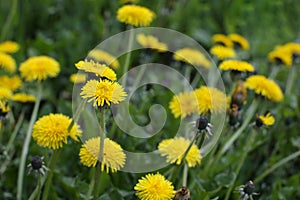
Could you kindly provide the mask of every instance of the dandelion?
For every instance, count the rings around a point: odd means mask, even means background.
[[[213,35],[212,39],[214,43],[223,45],[223,46],[231,48],[232,46],[233,48],[233,43],[230,38],[223,34],[217,34]]]
[[[176,190],[176,196],[175,194],[174,200],[190,200],[190,192],[186,186],[182,186],[177,192]]]
[[[244,61],[234,60],[225,60],[227,61],[223,61],[219,66],[219,70],[220,69],[225,71],[230,70],[241,72],[252,72],[254,71],[254,67],[249,63]]]
[[[272,51],[268,54],[268,58],[271,63],[281,63],[287,66],[291,66],[292,64],[292,55],[285,49],[278,49],[273,51]]]
[[[207,117],[205,116],[201,116],[197,119],[196,123],[196,127],[197,131],[201,133],[201,132],[205,131],[210,135],[212,135],[211,131],[212,125],[213,124],[209,123],[209,121]]]
[[[0,87],[0,102],[2,100],[6,100],[10,99],[12,95],[12,91],[9,89],[5,87],[1,86]]]
[[[199,114],[214,113],[218,113],[225,112],[226,108],[226,95],[218,89],[210,87],[203,86],[195,90],[195,92],[198,102],[198,110]]]
[[[121,22],[132,25],[137,27],[140,26],[149,26],[155,17],[155,14],[149,9],[145,7],[134,5],[125,5],[118,9],[117,14],[117,19]]]
[[[137,38],[138,43],[142,46],[146,48],[148,48],[156,50],[160,52],[166,52],[168,49],[167,45],[165,43],[159,42],[158,38],[155,37],[151,35],[138,34],[136,40]]]
[[[27,103],[31,102],[35,102],[36,101],[36,97],[35,96],[24,93],[17,93],[13,95],[11,99],[12,100],[16,102]]]
[[[249,48],[249,44],[247,40],[247,39],[242,36],[238,34],[229,34],[228,37],[233,43],[238,45],[239,46],[244,50],[248,50]]]
[[[125,164],[126,156],[122,149],[120,145],[113,141],[108,138],[105,138],[104,142],[104,146],[103,159],[101,165],[101,171],[107,170],[105,171],[108,173],[110,168],[113,173],[121,169]],[[92,138],[86,141],[82,146],[80,150],[79,157],[80,155],[80,162],[84,165],[88,167],[95,167],[98,161],[100,150],[100,137],[96,137],[98,138]]]
[[[11,73],[15,72],[16,68],[16,63],[12,56],[9,55],[4,53],[0,52],[0,68],[2,68],[7,71]]]
[[[0,43],[0,52],[9,53],[14,53],[18,51],[19,50],[19,46],[18,43],[11,41],[7,41]]]
[[[270,126],[274,124],[275,123],[275,119],[271,114],[270,112],[267,112],[263,115],[257,115],[255,125],[256,123],[256,126],[260,128],[261,127],[264,125],[266,126]]]
[[[7,104],[7,102],[0,99],[0,121],[1,123],[1,118],[5,117],[10,110],[10,108]]]
[[[26,60],[25,62],[21,63],[21,64],[19,69],[21,73],[21,76],[26,79],[25,80],[30,82],[35,80],[40,81],[47,79],[49,77],[56,77],[60,71],[59,63],[54,59],[50,57],[46,56],[35,56]]]
[[[5,87],[13,91],[19,89],[22,85],[22,80],[18,77],[20,76],[15,76],[11,77],[7,76],[0,76],[0,86]]]
[[[253,182],[251,181],[250,180],[247,184],[239,186],[238,189],[237,189],[240,194],[240,196],[241,200],[246,200],[251,199],[251,200],[253,199],[253,195],[257,195],[259,194],[254,192],[255,186]]]
[[[80,61],[74,65],[80,70],[84,70],[82,71],[93,73],[97,76],[99,76],[102,78],[108,79],[112,81],[114,81],[117,79],[116,74],[113,70],[104,64],[102,64],[95,62],[91,60],[92,61]]]
[[[95,80],[91,80],[86,83],[82,88],[82,92],[80,94],[84,99],[89,98],[88,102],[94,101],[93,105],[95,106],[99,106],[103,107],[106,103],[109,107],[111,103],[115,104],[119,104],[120,102],[124,100],[127,95],[122,86],[116,82],[112,82],[108,80],[102,80],[100,79],[99,81]]]
[[[166,156],[167,162],[172,164],[175,163],[178,165],[180,165],[182,161],[185,152],[189,146],[191,142],[191,141],[182,137],[175,137],[177,138],[163,140],[163,141],[159,143],[158,148],[159,151],[162,156]],[[195,167],[197,164],[200,165],[202,157],[201,156],[200,151],[197,146],[194,143],[191,148],[187,154],[185,158],[185,160],[187,163],[189,167]]]
[[[104,51],[97,49],[90,51],[88,55],[90,57],[98,61],[99,62],[103,62],[108,65],[115,69],[119,68],[119,63],[117,59],[117,58],[110,54]]]
[[[79,141],[78,137],[81,135],[81,130],[80,130],[78,125],[74,125],[69,133],[68,128],[72,120],[68,117],[62,114],[54,114],[50,114],[42,117],[37,121],[35,123],[33,129],[32,135],[33,139],[37,142],[38,145],[52,149],[58,149],[63,147],[63,144],[67,144],[67,140],[69,136],[70,137],[75,141]]]
[[[265,97],[275,102],[279,102],[283,100],[284,97],[280,88],[273,80],[268,79],[265,77],[261,75],[255,75],[248,78],[247,78],[244,84],[246,88],[253,90],[254,90],[255,93]]]
[[[182,61],[188,63],[192,65],[199,66],[201,66],[207,69],[209,69],[211,64],[209,60],[199,51],[197,49],[187,48],[182,48],[184,49],[177,50],[174,54],[174,59],[178,61]]]
[[[74,73],[76,74],[72,74],[70,77],[70,81],[73,83],[84,83],[86,81],[87,77],[87,76],[86,74],[82,74]]]
[[[158,173],[156,174],[148,174],[144,177],[141,178],[135,186],[134,188],[137,192],[136,194],[140,200],[171,200],[174,196],[175,194],[174,187],[170,181],[166,180],[164,176]]]
[[[223,60],[229,58],[234,58],[236,55],[234,49],[231,48],[218,45],[216,46],[215,46],[210,49],[210,53],[216,56],[218,60]]]
[[[175,118],[177,118],[180,116],[182,117],[180,118],[185,118],[187,116],[192,114],[193,113],[197,113],[198,109],[197,101],[196,97],[194,93],[190,93],[184,92],[186,93],[181,93],[177,95],[174,96],[169,104],[169,108],[170,108]]]
[[[29,170],[28,174],[30,174],[32,170],[33,171],[37,173],[37,172],[43,175],[45,175],[45,171],[49,170],[45,165],[44,161],[44,157],[36,156],[35,155],[32,159],[32,161],[26,166],[30,169]]]

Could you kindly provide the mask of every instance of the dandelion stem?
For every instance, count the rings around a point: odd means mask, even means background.
[[[264,172],[258,177],[254,180],[254,183],[258,183],[275,170],[288,162],[298,157],[299,155],[300,157],[300,150],[299,150],[295,152],[294,153],[287,157],[286,157],[273,165]]]
[[[269,76],[269,79],[274,79],[278,73],[280,68],[280,66],[273,66],[271,72]]]
[[[17,11],[18,4],[18,0],[13,0],[11,8],[8,16],[2,29],[0,41],[6,40],[5,39],[7,36],[9,29],[12,24],[12,21]]]
[[[285,91],[285,95],[289,95],[291,92],[292,88],[296,75],[297,71],[296,66],[291,66],[291,68],[289,72],[287,81]]]
[[[31,135],[34,123],[36,120],[42,95],[42,84],[38,82],[38,86],[37,91],[38,89],[36,100],[34,107],[29,124],[28,131],[27,129],[26,137],[24,142],[21,156],[20,161],[19,169],[18,173],[17,190],[17,199],[20,200],[22,199],[22,197],[23,182],[25,167],[26,159],[28,151],[31,138]]]
[[[42,187],[42,177],[41,173],[38,173],[38,191],[37,198],[35,199],[40,200],[41,191]]]
[[[95,170],[97,170],[93,167],[91,170],[92,175],[91,177],[91,181],[89,185],[88,191],[86,195],[85,200],[90,200],[90,197],[94,189],[95,183]]]
[[[256,130],[255,132],[254,128],[250,135],[247,139],[246,145],[243,151],[242,157],[240,158],[239,163],[235,171],[236,176],[235,176],[231,182],[231,184],[228,190],[227,191],[225,198],[225,200],[228,200],[233,189],[237,178],[245,160],[250,150],[252,145],[255,140],[256,134]]]
[[[183,174],[183,181],[182,186],[187,186],[187,182],[188,170],[188,165],[186,164],[184,165]]]
[[[85,100],[81,101],[74,115],[74,117],[73,117],[71,122],[68,128],[68,132],[70,132],[75,122],[76,123],[77,123],[80,115],[86,104],[87,100],[86,98]]]
[[[97,165],[95,169],[95,173],[94,180],[95,178],[94,194],[94,200],[97,200],[100,192],[100,187],[101,171],[101,163],[98,163],[98,167]]]
[[[122,86],[125,88],[126,85],[127,73],[129,66],[131,55],[131,51],[133,43],[134,30],[132,29],[131,28],[129,35],[128,47],[127,52],[125,63],[123,69],[123,73]],[[129,27],[132,28],[132,26]]]
[[[43,194],[43,196],[42,200],[47,200],[48,198],[48,196],[50,188],[52,181],[53,176],[54,168],[56,164],[57,158],[58,160],[59,150],[54,150],[53,155],[52,153],[51,159],[49,163],[49,170],[47,174],[45,186]]]

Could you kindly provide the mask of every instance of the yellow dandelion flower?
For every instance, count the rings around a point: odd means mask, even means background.
[[[16,102],[26,103],[29,102],[34,102],[36,101],[36,97],[35,96],[23,93],[17,93],[13,95],[11,99]]]
[[[228,36],[231,41],[235,44],[239,45],[243,50],[248,50],[249,48],[249,44],[247,40],[247,39],[242,36],[238,34],[229,34]]]
[[[93,73],[97,76],[99,76],[102,78],[106,78],[112,81],[114,81],[117,79],[116,74],[113,70],[104,64],[102,64],[95,62],[91,60],[92,61],[80,61],[74,65],[80,70],[84,70],[82,71]]]
[[[86,81],[87,77],[87,76],[86,74],[82,74],[74,73],[76,74],[72,74],[70,77],[70,81],[73,83],[84,83]]]
[[[119,104],[119,102],[123,101],[127,95],[122,86],[116,82],[112,82],[108,80],[102,80],[100,79],[99,81],[95,80],[91,80],[86,83],[82,88],[82,92],[80,94],[84,99],[89,98],[88,102],[94,101],[93,105],[96,106],[103,106],[106,104],[110,106],[111,103],[115,104]]]
[[[18,43],[11,41],[7,41],[0,43],[0,52],[9,53],[14,53],[18,51],[19,50],[19,46]]]
[[[16,63],[12,56],[9,55],[4,53],[0,52],[0,68],[2,68],[7,71],[11,73],[15,72],[16,68]]]
[[[58,149],[63,147],[63,144],[67,144],[67,138],[70,137],[75,141],[79,141],[78,137],[80,136],[82,132],[79,127],[78,125],[74,125],[69,132],[68,129],[69,126],[72,121],[70,118],[62,114],[50,114],[42,117],[38,119],[39,120],[35,122],[33,129],[32,135],[33,139],[37,142],[38,145],[52,149]]]
[[[167,45],[165,43],[159,42],[158,38],[155,37],[151,35],[138,34],[136,40],[137,38],[138,43],[142,46],[146,48],[148,48],[156,50],[160,52],[166,52],[168,49]]]
[[[6,100],[10,99],[12,95],[12,91],[9,89],[5,87],[1,86],[0,87],[0,102],[2,100]]]
[[[231,70],[243,72],[252,72],[254,71],[254,67],[249,63],[244,61],[234,60],[225,60],[227,61],[223,61],[219,66],[219,69],[227,71],[227,70]]]
[[[121,22],[135,26],[149,26],[155,17],[155,14],[149,9],[145,7],[134,5],[125,5],[118,9],[117,14],[117,19]]]
[[[22,85],[22,80],[18,77],[20,76],[15,76],[11,77],[7,76],[0,76],[0,86],[5,87],[13,91],[19,89]]]
[[[177,50],[174,54],[174,59],[178,61],[181,61],[189,63],[189,64],[197,66],[201,66],[205,68],[209,69],[211,64],[209,60],[199,51],[197,49],[187,48],[182,48],[184,49]]]
[[[264,126],[262,125],[269,126],[270,126],[274,124],[275,123],[275,119],[271,114],[270,112],[266,112],[265,115],[260,115],[256,117],[256,126],[259,127]]]
[[[287,49],[281,48],[282,49],[277,49],[273,51],[271,51],[268,55],[268,60],[272,63],[282,63],[287,66],[290,67],[292,64],[292,55]]]
[[[222,45],[230,48],[233,47],[233,43],[230,38],[223,34],[217,34],[213,35],[212,39],[214,43],[218,44],[222,44]]]
[[[105,169],[108,174],[110,168],[113,173],[119,170],[125,165],[126,155],[120,145],[113,141],[108,138],[105,138],[104,142],[104,146],[103,159],[101,165],[101,169],[103,172]],[[98,161],[99,154],[100,152],[100,137],[96,137],[98,138],[92,138],[86,141],[82,146],[79,154],[81,163],[86,166],[89,167],[95,167]]]
[[[119,63],[117,59],[117,58],[110,54],[104,51],[97,49],[90,51],[88,55],[90,57],[98,61],[99,62],[103,62],[108,65],[115,69],[119,68]]]
[[[5,100],[0,100],[0,123],[1,121],[1,117],[3,117],[8,113],[10,109],[9,105],[7,105],[7,101],[6,100],[4,101]]]
[[[282,101],[284,97],[283,98],[283,94],[279,86],[272,80],[268,79],[265,77],[261,75],[255,75],[248,78],[247,78],[244,84],[245,87],[247,88],[255,91],[255,93],[263,96],[273,101],[278,102]]]
[[[219,59],[217,60],[223,60],[229,58],[234,58],[236,55],[234,49],[222,46],[216,45],[218,46],[215,46],[210,49],[210,53],[214,55]]]
[[[47,77],[56,77],[60,71],[60,67],[58,62],[54,59],[50,57],[46,56],[33,56],[35,57],[28,58],[25,62],[21,63],[19,70],[20,70],[21,74],[21,76],[26,79],[25,80],[30,82],[35,80],[40,81],[47,79]]]
[[[159,151],[162,156],[166,156],[167,162],[172,164],[175,163],[178,165],[180,165],[182,161],[183,157],[183,156],[189,145],[191,141],[182,137],[178,137],[176,138],[163,140],[158,146]],[[200,165],[202,157],[201,156],[200,151],[197,146],[193,144],[187,155],[185,159],[189,167],[195,167],[197,164]]]
[[[284,48],[286,48],[292,55],[295,54],[298,56],[300,56],[300,45],[299,43],[295,43],[291,42],[286,44],[285,43]]]
[[[175,195],[174,187],[170,181],[166,180],[164,176],[158,173],[156,174],[148,174],[144,177],[141,178],[135,186],[134,188],[137,192],[136,194],[139,199],[144,200],[172,200]]]
[[[218,113],[225,112],[226,110],[226,104],[227,102],[226,95],[222,92],[216,88],[215,88],[203,86],[198,89],[195,90],[195,93],[197,97],[198,102],[199,114],[214,113]]]
[[[181,93],[177,95],[174,96],[169,104],[169,108],[170,108],[175,118],[178,118],[180,115],[182,119],[189,115],[193,113],[197,113],[198,109],[197,104],[197,99],[194,93],[190,93],[184,92],[186,93]]]

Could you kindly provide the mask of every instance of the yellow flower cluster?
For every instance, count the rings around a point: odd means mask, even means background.
[[[188,63],[192,65],[204,67],[204,68],[209,69],[211,64],[209,60],[207,59],[205,55],[200,52],[199,50],[190,48],[182,48],[184,49],[177,50],[174,54],[174,59],[180,61],[182,61]]]
[[[240,47],[244,50],[248,50],[249,48],[249,44],[247,40],[247,39],[240,35],[235,33],[231,34],[230,34],[227,36],[223,34],[217,34],[213,35],[212,39],[214,43],[223,45],[223,46],[231,48],[235,45],[234,44],[239,46]]]
[[[271,63],[281,63],[289,67],[292,65],[293,61],[293,56],[300,56],[300,44],[298,43],[288,43],[280,46],[278,46],[272,51],[268,54],[268,58]]]
[[[137,38],[138,43],[145,48],[148,48],[156,50],[159,52],[166,52],[168,49],[167,45],[165,43],[159,42],[158,38],[155,37],[151,35],[138,34],[136,40]]]
[[[115,69],[119,68],[119,63],[117,59],[117,58],[110,54],[104,51],[97,49],[95,49],[93,50],[88,53],[88,57],[90,57],[94,59],[99,62],[102,62],[110,66]]]
[[[210,53],[217,57],[218,60],[223,60],[229,58],[234,58],[236,55],[235,51],[232,48],[219,45],[215,45],[217,46],[214,46],[210,49]]]
[[[223,61],[219,66],[219,69],[224,70],[224,71],[231,70],[243,72],[252,72],[254,71],[254,67],[249,63],[244,61],[234,60],[225,60],[227,61]]]

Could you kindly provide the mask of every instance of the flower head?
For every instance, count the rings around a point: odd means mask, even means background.
[[[14,59],[10,55],[0,52],[0,68],[2,68],[7,71],[11,73],[15,72],[16,68],[16,63]]]
[[[19,50],[19,46],[18,43],[11,41],[7,41],[0,43],[0,52],[9,53],[14,53],[18,51]]]
[[[274,124],[275,123],[275,119],[271,114],[270,112],[267,112],[263,115],[259,115],[256,117],[256,121],[255,123],[257,127],[260,127],[264,125],[266,126],[270,126]]]
[[[291,66],[292,64],[292,55],[285,49],[277,49],[272,51],[268,54],[268,58],[271,63],[281,63],[287,66]]]
[[[255,188],[255,184],[251,181],[249,181],[244,185],[242,185],[237,188],[238,192],[240,193],[240,197],[242,200],[246,200],[250,199],[251,200],[253,199],[253,195],[258,195],[258,193],[254,192]]]
[[[223,45],[223,46],[231,48],[232,46],[233,48],[233,43],[230,39],[230,38],[223,34],[216,34],[214,35],[213,35],[212,39],[214,43]]]
[[[214,55],[219,59],[217,60],[223,60],[229,58],[234,58],[236,55],[234,49],[231,48],[218,45],[216,46],[215,46],[210,49],[210,53]]]
[[[0,76],[0,86],[5,87],[13,91],[19,89],[22,85],[22,80],[18,77],[20,76],[15,76],[11,77],[7,76]]]
[[[235,44],[239,45],[243,50],[248,50],[249,48],[249,44],[247,40],[247,39],[242,36],[238,34],[229,34],[228,36],[231,41]]]
[[[27,81],[35,81],[33,80],[41,81],[46,79],[49,77],[56,77],[60,71],[59,63],[54,59],[50,57],[46,56],[35,56],[26,60],[25,62],[21,63],[19,70],[20,70],[22,78],[23,77]]]
[[[135,186],[134,188],[137,192],[136,194],[140,200],[171,200],[175,195],[174,187],[170,181],[166,180],[164,176],[158,173],[156,174],[148,174],[144,177],[141,178]]]
[[[121,22],[135,26],[149,26],[155,17],[155,15],[152,11],[145,7],[134,5],[125,5],[118,9],[117,14],[117,19]]]
[[[272,80],[268,79],[265,77],[261,75],[255,75],[248,78],[247,78],[244,84],[245,87],[247,88],[255,91],[255,93],[263,96],[273,101],[278,102],[282,101],[283,99],[283,95],[281,90],[279,86]]]
[[[77,67],[77,68],[86,72],[94,73],[96,76],[100,76],[101,78],[105,78],[111,80],[111,81],[115,81],[117,79],[116,74],[113,70],[104,64],[102,64],[95,62],[91,60],[92,61],[80,61],[74,65]]]
[[[226,108],[226,95],[222,92],[216,88],[215,88],[203,86],[198,89],[195,90],[195,93],[197,97],[198,102],[199,114],[214,113],[218,113],[225,112]]]
[[[70,118],[62,114],[50,114],[42,117],[35,122],[33,129],[32,135],[33,139],[37,142],[38,145],[52,149],[58,149],[63,147],[63,144],[67,144],[67,138],[70,137],[75,141],[76,141],[80,140],[78,138],[81,134],[81,130],[80,130],[78,125],[74,125],[69,132],[68,129],[69,126],[72,121]]]
[[[12,95],[12,91],[9,89],[5,87],[0,86],[0,102],[2,100],[6,100],[10,99]]]
[[[126,156],[122,149],[120,145],[113,141],[108,138],[105,138],[104,142],[104,146],[103,159],[101,165],[101,169],[103,172],[104,168],[108,174],[110,168],[113,173],[121,169],[125,164]],[[95,167],[98,161],[100,150],[100,137],[96,137],[98,138],[92,138],[86,141],[82,146],[79,154],[81,163],[86,166],[89,167]]]
[[[234,60],[225,60],[227,61],[223,61],[219,66],[219,69],[224,70],[224,71],[231,70],[243,72],[252,72],[254,71],[254,67],[249,63],[244,61]]]
[[[111,103],[117,104],[122,101],[124,100],[127,95],[122,86],[116,82],[112,82],[108,80],[102,80],[100,79],[99,81],[95,80],[91,80],[86,83],[82,88],[82,92],[80,94],[84,99],[89,98],[88,102],[94,101],[93,105],[96,106],[103,106],[106,104],[110,106]]]
[[[184,49],[177,50],[174,54],[174,59],[178,61],[182,61],[188,63],[192,65],[199,66],[201,66],[205,68],[209,69],[211,64],[209,60],[199,51],[197,49],[187,48],[182,48]]]
[[[198,110],[197,99],[194,93],[190,93],[184,92],[186,93],[181,93],[179,94],[174,96],[169,104],[169,107],[176,119],[177,118],[180,116],[182,117],[180,118],[184,118],[189,115],[193,113],[197,113]]]
[[[0,99],[0,121],[1,123],[1,118],[6,116],[10,109],[10,107],[8,106],[6,101]]]
[[[117,59],[117,58],[110,54],[104,51],[97,49],[93,49],[95,50],[90,51],[88,55],[90,57],[96,60],[101,63],[102,62],[103,62],[108,65],[115,69],[119,68],[119,63]]]
[[[191,142],[191,141],[182,137],[178,137],[176,138],[163,140],[158,146],[158,150],[159,150],[162,156],[166,156],[167,158],[167,162],[172,164],[173,163],[177,163],[175,164],[180,165],[182,161],[184,154],[188,147]],[[196,165],[201,163],[201,156],[200,151],[197,146],[194,143],[185,158],[185,160],[187,163],[189,167],[195,167]]]
[[[31,172],[31,171],[42,173],[40,174],[45,175],[45,170],[49,170],[45,165],[44,161],[44,157],[36,156],[35,155],[32,159],[31,163],[26,166],[29,167],[29,171],[28,174],[32,173]]]
[[[74,83],[84,83],[86,81],[87,77],[87,75],[85,74],[74,73],[76,74],[72,74],[70,77],[70,81]]]
[[[167,45],[165,43],[159,42],[158,38],[155,37],[151,35],[138,34],[136,40],[137,38],[138,43],[142,46],[146,48],[148,48],[156,50],[160,52],[166,52],[168,49]]]
[[[30,102],[34,102],[36,101],[36,97],[35,96],[23,93],[17,93],[13,95],[11,99],[16,102],[26,103]]]

